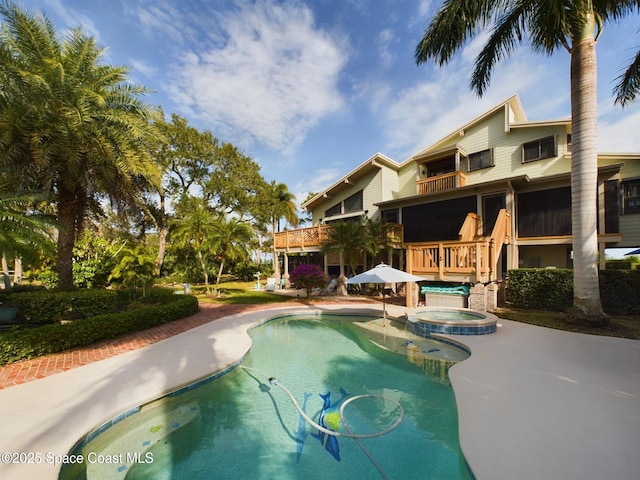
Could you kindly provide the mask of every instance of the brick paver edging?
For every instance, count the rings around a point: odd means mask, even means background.
[[[280,307],[285,306],[295,307],[310,304],[302,302],[284,302],[280,303],[253,305],[236,305],[200,304],[198,312],[191,316],[162,325],[138,332],[133,332],[114,339],[88,346],[55,354],[5,365],[0,367],[0,389],[8,388],[13,386],[43,378],[58,373],[144,347],[199,326],[223,317],[239,313]],[[353,303],[347,300],[326,300],[320,303],[328,304]],[[359,297],[358,302],[366,301]]]

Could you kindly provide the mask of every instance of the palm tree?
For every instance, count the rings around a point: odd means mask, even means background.
[[[340,255],[340,276],[338,280],[338,294],[343,296],[346,292],[344,266],[345,261],[350,267],[352,275],[356,273],[357,265],[364,251],[364,227],[361,221],[341,221],[330,223],[326,234],[326,238],[321,247],[321,252],[324,254],[335,252]]]
[[[470,86],[480,97],[489,86],[492,69],[497,62],[508,56],[528,37],[533,50],[550,55],[563,47],[570,53],[572,136],[571,183],[572,197],[572,229],[574,264],[574,312],[581,317],[595,319],[605,318],[600,299],[597,264],[597,227],[596,223],[597,185],[597,128],[596,43],[605,23],[617,20],[639,8],[639,0],[593,0],[573,1],[543,0],[447,0],[427,27],[422,39],[416,47],[415,58],[418,65],[432,59],[440,65],[448,63],[451,58],[468,40],[491,24],[491,35],[476,60]]]
[[[364,225],[365,234],[363,242],[363,248],[365,252],[371,256],[373,262],[375,262],[381,253],[386,252],[390,254],[393,250],[393,245],[398,243],[399,239],[393,237],[393,226],[390,224],[380,220],[374,220],[367,218]]]
[[[224,267],[226,262],[244,260],[249,256],[249,247],[254,235],[252,228],[245,222],[238,218],[225,217],[221,217],[216,220],[215,225],[210,241],[211,249],[214,254],[215,258],[219,263],[219,268],[216,281],[215,292],[217,294]]]
[[[184,199],[180,206],[180,211],[176,213],[176,216],[171,223],[172,228],[171,233],[171,238],[175,245],[186,249],[192,252],[196,256],[198,264],[202,272],[204,279],[207,293],[210,291],[208,270],[212,252],[212,241],[219,227],[213,212],[209,209],[205,200],[190,197]]]
[[[11,192],[3,191],[0,195],[0,251],[2,255],[11,258],[36,258],[41,254],[51,254],[54,250],[53,236],[56,224],[52,216],[40,213],[30,208],[39,195],[28,192]]]
[[[5,18],[0,36],[0,162],[19,188],[39,188],[55,195],[59,225],[57,265],[61,289],[73,288],[72,262],[73,247],[88,209],[107,196],[115,206],[135,202],[136,178],[156,179],[157,170],[144,146],[143,138],[150,134],[149,109],[138,99],[147,89],[126,83],[127,68],[101,64],[104,49],[97,46],[94,39],[83,34],[80,29],[73,30],[61,42],[47,16],[36,16],[8,1],[0,3],[0,14]]]
[[[34,204],[41,202],[44,198],[41,194],[29,192],[13,192],[5,185],[0,185],[0,251],[2,263],[2,275],[4,279],[5,288],[10,288],[11,283],[9,278],[8,259],[14,258],[14,284],[20,281],[23,260],[36,260],[42,255],[51,255],[55,250],[54,235],[56,223],[52,216],[40,212],[34,209]]]
[[[272,226],[273,254],[273,268],[275,277],[279,278],[280,274],[278,256],[276,251],[275,236],[276,232],[280,231],[280,221],[283,217],[290,225],[294,226],[298,225],[299,219],[295,202],[295,195],[288,191],[287,185],[283,183],[276,184],[273,180],[268,187],[268,202],[270,202],[270,214]]]
[[[142,287],[143,297],[146,297],[147,285],[153,282],[154,274],[155,254],[145,246],[141,244],[130,247],[126,247],[121,249],[118,256],[117,263],[109,276],[109,280],[119,280],[125,285],[135,288],[140,284]]]

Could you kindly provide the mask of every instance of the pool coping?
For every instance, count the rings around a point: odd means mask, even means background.
[[[501,320],[497,334],[478,336],[449,336],[451,340],[462,344],[472,352],[471,357],[450,369],[450,376],[458,407],[460,440],[465,457],[477,480],[522,479],[634,479],[640,477],[640,457],[635,454],[640,438],[640,341],[575,334]],[[228,367],[244,356],[250,347],[249,328],[281,313],[338,312],[380,314],[379,307],[369,304],[282,307],[230,315],[146,347],[49,377],[0,391],[0,408],[3,413],[0,452],[32,452],[41,456],[39,464],[0,464],[0,477],[16,479],[56,479],[60,468],[45,461],[45,454],[65,455],[80,438],[117,415]],[[400,317],[407,312],[407,308],[388,305],[389,315]]]

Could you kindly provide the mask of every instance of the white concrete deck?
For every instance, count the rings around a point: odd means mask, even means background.
[[[640,341],[574,334],[502,321],[497,334],[478,337],[454,337],[472,349],[472,356],[452,369],[450,373],[458,405],[461,443],[466,458],[478,480],[520,479],[553,480],[581,479],[634,480],[640,478]],[[39,380],[0,391],[0,410],[2,414],[0,452],[19,452],[39,454],[39,463],[25,464],[0,463],[0,478],[14,480],[57,479],[59,466],[50,463],[51,455],[65,455],[79,439],[98,426],[122,412],[233,364],[246,353],[251,344],[246,329],[275,314],[298,311],[352,311],[379,312],[379,306],[363,305],[321,305],[305,308],[283,308],[236,315],[220,319],[145,348]],[[393,316],[403,314],[406,308],[391,306],[387,308]]]

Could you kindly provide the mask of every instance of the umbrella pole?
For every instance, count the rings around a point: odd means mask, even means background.
[[[383,294],[383,326],[385,326],[386,318],[386,302],[384,292]]]

